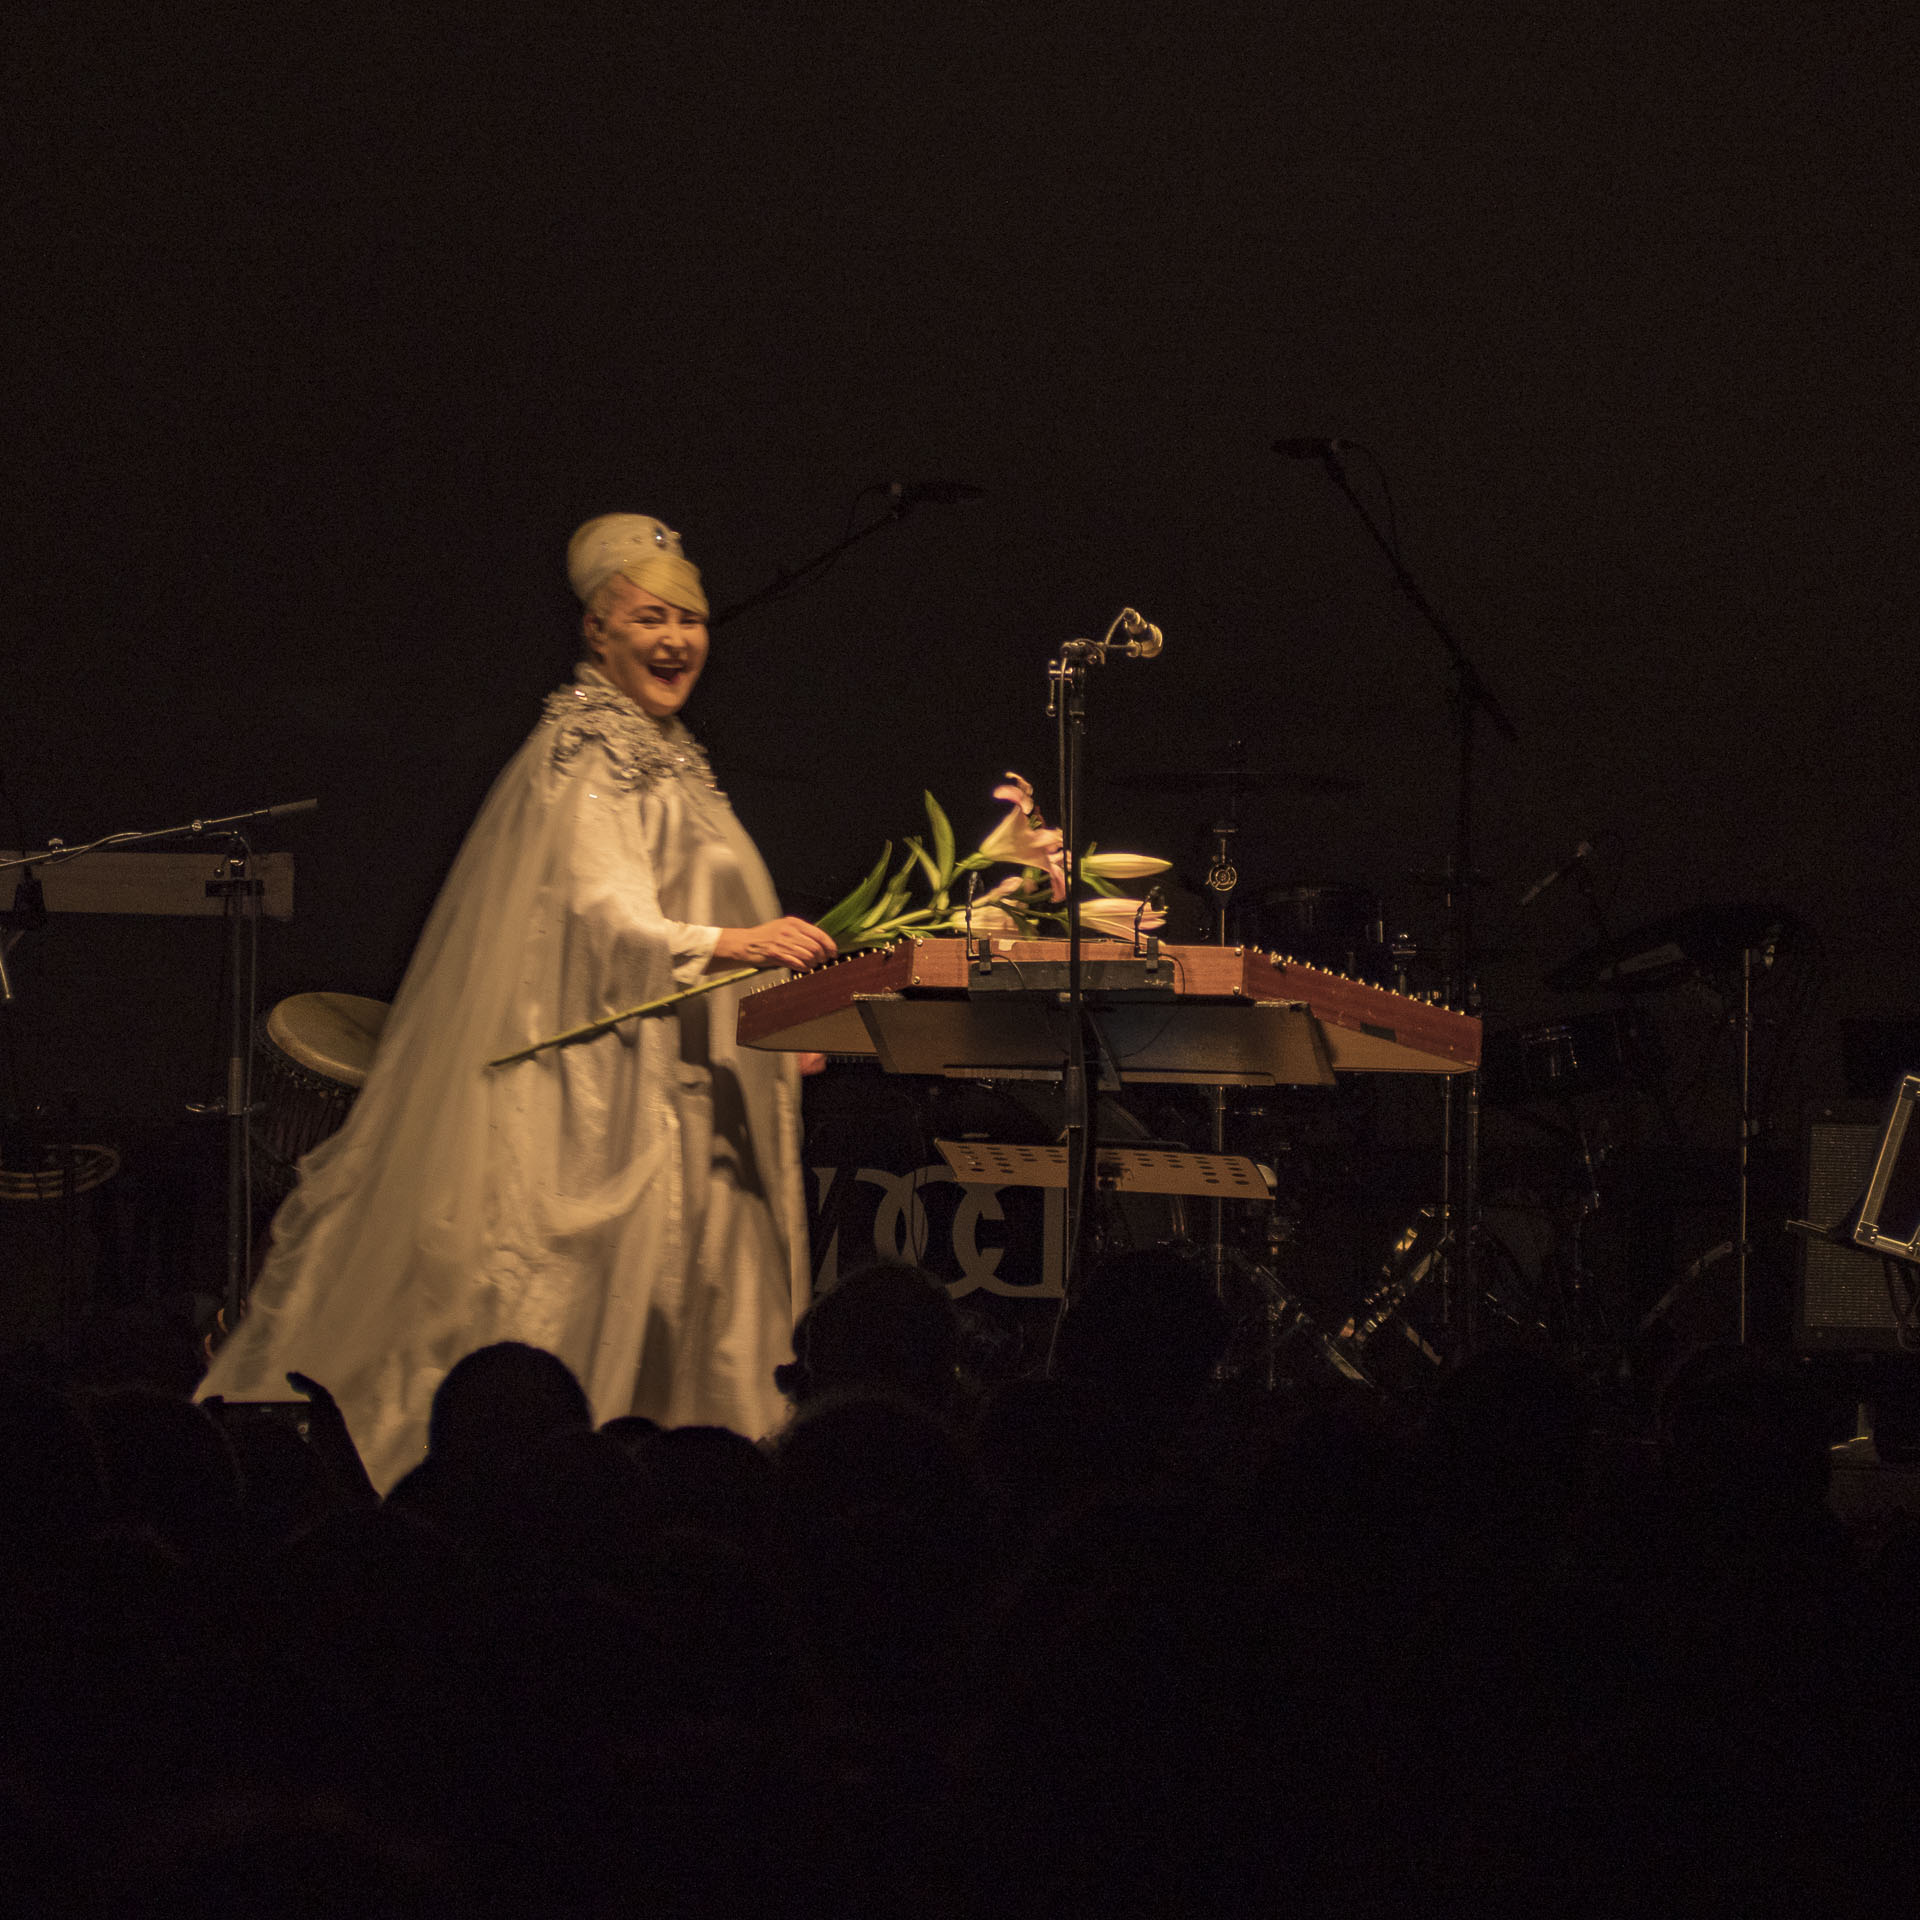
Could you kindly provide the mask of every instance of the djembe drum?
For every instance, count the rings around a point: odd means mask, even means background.
[[[388,1002],[336,992],[308,992],[279,1001],[257,1023],[254,1048],[254,1111],[250,1127],[256,1204],[271,1213],[295,1186],[298,1161],[340,1127],[365,1080],[389,1011]]]

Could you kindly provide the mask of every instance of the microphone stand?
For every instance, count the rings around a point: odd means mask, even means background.
[[[315,798],[157,830],[115,833],[75,848],[53,838],[43,850],[0,862],[0,872],[24,868],[30,881],[35,868],[59,864],[105,848],[120,849],[165,840],[221,834],[229,844],[219,876],[206,882],[206,895],[222,900],[225,925],[224,1098],[218,1102],[189,1103],[189,1111],[223,1117],[226,1137],[226,1210],[224,1300],[225,1331],[232,1333],[244,1304],[251,1223],[251,1165],[247,1138],[252,1106],[251,1041],[257,986],[258,929],[265,884],[248,871],[252,851],[242,828],[253,823],[312,812],[319,806]]]
[[[759,607],[797,591],[824,576],[845,553],[878,532],[903,520],[922,501],[908,487],[867,488],[866,493],[886,493],[890,502],[885,512],[865,525],[852,530],[818,554],[793,570],[780,569],[764,587],[711,615],[707,623],[710,632]],[[856,498],[854,505],[856,511],[865,494]]]
[[[1088,1077],[1088,1029],[1092,1018],[1085,1006],[1079,862],[1081,857],[1080,804],[1086,725],[1086,690],[1089,667],[1105,663],[1116,646],[1129,656],[1151,658],[1160,651],[1160,632],[1131,608],[1122,608],[1100,640],[1078,639],[1066,643],[1049,666],[1048,716],[1057,721],[1063,867],[1067,878],[1066,912],[1068,933],[1067,996],[1068,1034],[1063,1076],[1063,1097],[1067,1158],[1061,1307],[1055,1320],[1048,1364],[1051,1373],[1060,1327],[1071,1305],[1084,1251],[1086,1227],[1096,1191],[1097,1109]],[[1108,1058],[1102,1039],[1099,1057]]]
[[[1518,745],[1518,731],[1456,636],[1406,568],[1397,548],[1356,493],[1338,454],[1342,443],[1329,442],[1314,449],[1324,469],[1389,564],[1394,585],[1441,642],[1454,670],[1449,705],[1455,734],[1457,777],[1453,844],[1448,860],[1446,905],[1449,927],[1446,991],[1449,1002],[1470,1011],[1477,998],[1474,931],[1473,798],[1477,722],[1483,713],[1507,742]],[[1447,1326],[1458,1346],[1471,1353],[1478,1338],[1479,1301],[1474,1265],[1479,1203],[1479,1089],[1478,1072],[1448,1076],[1443,1121],[1443,1293]]]
[[[248,1140],[252,1113],[252,1033],[257,1010],[259,924],[265,886],[249,869],[252,850],[244,833],[234,832],[219,876],[206,882],[207,897],[221,899],[226,930],[227,1040],[224,1104],[196,1105],[195,1111],[218,1112],[224,1121],[226,1152],[226,1203],[224,1325],[229,1335],[237,1326],[245,1303],[252,1225],[252,1166]]]
[[[216,818],[202,819],[163,829],[108,834],[92,842],[70,847],[57,838],[50,839],[44,849],[0,861],[0,874],[12,870],[53,866],[104,849],[121,849],[163,840],[227,833],[263,821],[317,811],[319,800],[311,798]]]
[[[1087,675],[1094,656],[1090,643],[1074,642],[1064,647],[1049,669],[1049,716],[1057,720],[1059,783],[1064,866],[1068,882],[1066,906],[1068,935],[1067,1048],[1063,1082],[1064,1129],[1067,1154],[1061,1306],[1055,1321],[1054,1341],[1071,1305],[1080,1274],[1086,1222],[1092,1199],[1096,1111],[1088,1081],[1084,994],[1084,970],[1078,872],[1081,780],[1085,740]]]

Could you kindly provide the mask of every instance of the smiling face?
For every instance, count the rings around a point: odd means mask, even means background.
[[[708,646],[707,617],[674,606],[617,574],[594,597],[581,625],[589,657],[604,676],[656,720],[679,713],[704,667]]]

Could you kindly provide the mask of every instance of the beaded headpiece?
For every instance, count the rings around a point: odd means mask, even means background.
[[[578,528],[567,545],[568,578],[577,597],[586,604],[607,580],[618,573],[660,599],[689,612],[705,615],[709,609],[697,568],[684,557],[680,536],[657,519],[642,514],[614,513],[596,517]]]

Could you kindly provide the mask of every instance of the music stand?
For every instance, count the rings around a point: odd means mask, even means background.
[[[1095,1151],[1095,1183],[1102,1191],[1171,1194],[1266,1204],[1272,1196],[1267,1177],[1257,1163],[1244,1156],[1195,1152],[1166,1148],[1126,1147],[1102,1143]],[[1068,1183],[1069,1166],[1066,1146],[935,1140],[934,1144],[961,1185],[1021,1185],[1064,1190]]]

